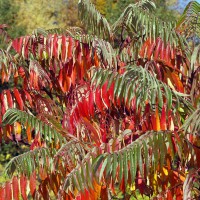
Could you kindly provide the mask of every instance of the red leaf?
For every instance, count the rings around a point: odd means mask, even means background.
[[[82,80],[84,75],[84,71],[83,64],[81,61],[79,65],[79,63],[77,60],[75,64],[77,76],[78,80]]]
[[[14,95],[19,106],[20,110],[23,110],[24,106],[23,99],[22,101],[21,95],[18,90],[19,89],[15,88],[13,89]]]
[[[98,109],[102,112],[103,112],[104,105],[103,104],[100,90],[101,89],[97,88],[95,94],[95,103]]]
[[[66,60],[66,36],[62,35],[62,53],[61,54],[62,62],[65,62]]]
[[[75,83],[77,75],[76,67],[73,66],[72,72],[71,76],[72,84],[75,85]]]
[[[9,90],[6,90],[6,94],[9,108],[12,108],[13,106],[13,101],[12,96]]]
[[[67,69],[66,67],[67,71],[67,75],[70,77],[71,77],[73,70],[73,60],[70,60],[67,64]]]
[[[25,93],[25,98],[28,100],[31,107],[33,106],[33,101],[32,103],[33,100],[30,94],[25,90],[22,91]]]
[[[99,146],[101,143],[101,141],[99,137],[98,130],[96,130],[96,129],[87,118],[83,117],[82,120],[88,130],[90,130],[92,134],[90,135],[93,141]]]
[[[35,197],[36,187],[36,172],[34,171],[30,176],[30,191],[33,198]]]
[[[88,107],[89,109],[88,102],[84,97],[82,100],[82,104],[83,108],[81,109],[83,109],[85,113],[87,118],[89,119],[89,111]]]
[[[12,41],[12,46],[15,50],[17,52],[21,54],[22,45],[23,39],[23,37],[19,37],[21,38],[17,38]]]
[[[4,93],[1,93],[0,96],[1,110],[2,115],[4,115],[6,111],[6,104],[5,100]]]
[[[99,65],[99,61],[98,56],[96,50],[94,53],[94,64],[97,68]]]
[[[182,200],[183,199],[182,192],[181,188],[179,186],[176,190],[176,200]]]
[[[88,118],[88,114],[86,110],[88,108],[85,108],[83,102],[79,102],[78,105],[78,110],[80,114],[81,118],[82,117]]]
[[[167,192],[167,200],[173,200],[173,196],[171,191],[169,189]]]
[[[28,46],[30,36],[26,36],[24,39],[24,45],[23,43],[24,47],[24,57],[27,58],[28,58],[28,56],[29,44]]]
[[[4,199],[11,200],[12,199],[12,195],[11,184],[10,182],[6,182],[5,187],[5,194],[6,198]]]
[[[21,54],[23,41],[24,37],[20,37],[19,42],[18,40],[17,51],[20,55]]]
[[[145,53],[146,49],[150,44],[150,39],[147,39],[141,49],[139,53],[140,57],[145,57]]]
[[[1,187],[0,188],[0,200],[5,200],[5,194],[6,196],[5,192],[5,188]]]
[[[70,59],[72,58],[73,45],[73,41],[72,37],[69,37],[69,41],[68,48],[67,58]]]
[[[103,86],[101,92],[102,90],[102,94],[103,102],[104,102],[106,107],[108,108],[106,109],[110,108],[109,92],[108,94],[107,90],[107,84],[106,82]]]
[[[56,34],[55,34],[53,38],[53,54],[55,58],[58,58],[59,57],[58,50],[58,38]]]
[[[63,69],[62,68],[59,72],[58,79],[59,86],[60,86],[62,90],[63,90],[62,84],[63,80],[63,71],[62,73]],[[63,91],[63,92],[64,92],[65,91]]]
[[[162,43],[160,55],[160,59],[163,60],[164,60],[165,52],[165,46],[163,41]]]
[[[161,126],[161,130],[167,130],[166,117],[166,110],[165,106],[163,106],[161,116],[161,123],[160,121]]]
[[[3,132],[3,128],[1,126],[0,128],[0,145],[2,142]],[[0,114],[0,124],[2,124],[2,118]],[[1,196],[1,195],[0,194],[0,196]]]
[[[153,53],[154,49],[156,45],[156,43],[154,42],[148,46],[147,52],[147,56],[149,60],[150,60]]]
[[[18,38],[14,39],[12,42],[12,46],[15,50],[16,52],[18,48],[17,49],[18,43]]]
[[[52,46],[53,44],[53,40],[52,35],[49,34],[48,36],[47,43],[47,51],[50,58],[51,60],[53,55],[51,54],[53,54],[53,50]]]
[[[12,180],[13,190],[13,196],[15,200],[19,200],[19,188],[18,179],[15,175]]]
[[[89,96],[89,113],[93,118],[94,116],[94,97],[93,92],[91,89]]]
[[[170,63],[171,60],[169,59],[171,59],[170,54],[171,50],[170,52],[170,44],[168,43],[166,47],[165,57],[165,61],[168,63]]]
[[[120,184],[120,189],[124,194],[125,192],[126,187],[125,184],[124,177],[123,177]]]
[[[159,38],[158,38],[156,43],[156,47],[154,55],[154,59],[157,60],[159,56],[162,45],[162,40]]]
[[[5,69],[2,69],[1,74],[1,82],[4,83],[6,78],[6,74],[4,70]]]
[[[24,67],[19,67],[18,69],[18,73],[23,79],[25,76],[25,72],[23,68]]]
[[[173,48],[171,50],[171,59],[175,59],[176,50]]]
[[[20,185],[21,193],[23,200],[27,200],[27,196],[26,194],[27,188],[26,190],[27,185],[27,181],[25,176],[23,175],[21,175],[20,180]]]

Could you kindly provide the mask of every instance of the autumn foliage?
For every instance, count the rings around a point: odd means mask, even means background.
[[[177,24],[163,22],[152,15],[155,8],[154,2],[146,0],[128,6],[117,21],[111,27],[107,21],[88,0],[79,0],[79,10],[82,21],[97,35],[85,34],[77,28],[71,28],[67,30],[35,30],[33,34],[12,39],[7,36],[5,26],[1,25],[0,30],[8,44],[6,49],[0,49],[0,77],[1,81],[0,100],[0,137],[1,143],[12,142],[29,146],[30,150],[23,154],[13,158],[6,166],[5,173],[11,179],[0,186],[0,199],[75,199],[79,200],[88,199],[111,199],[115,198],[128,199],[140,196],[147,196],[158,199],[186,199],[199,197],[199,174],[200,164],[198,159],[200,155],[199,148],[200,115],[199,104],[200,96],[199,89],[199,45],[195,43],[189,44],[184,32],[180,31],[182,26],[186,26],[191,13],[200,8],[198,2],[192,2],[187,6],[181,19]]]

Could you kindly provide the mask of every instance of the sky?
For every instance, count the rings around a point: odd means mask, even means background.
[[[180,10],[180,7],[182,12],[185,7],[191,0],[179,0],[178,3],[178,7]],[[200,3],[200,0],[195,0],[199,3]]]

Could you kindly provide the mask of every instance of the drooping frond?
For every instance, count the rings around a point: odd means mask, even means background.
[[[152,11],[156,8],[155,4],[151,1],[147,0],[142,0],[137,3],[133,4],[129,4],[125,9],[118,19],[113,25],[112,27],[113,31],[115,31],[119,28],[121,27],[125,27],[130,28],[133,22],[136,23],[136,21],[133,21],[134,18],[138,13],[137,14],[133,12],[137,12],[137,10],[147,12]],[[142,17],[142,14],[139,16]],[[134,33],[136,30],[136,29],[132,29],[135,30]],[[135,28],[134,26],[133,28]]]
[[[35,148],[35,149],[22,154],[11,159],[7,165],[6,165],[4,173],[9,176],[11,176],[15,173],[19,174],[23,174],[29,177],[34,171],[39,171],[41,167],[44,170],[48,173],[52,173],[54,171],[59,169],[59,165],[63,165],[70,170],[74,168],[84,157],[85,153],[84,149],[82,145],[73,140],[72,140],[62,145],[58,150],[45,147],[39,148]]]
[[[94,34],[101,38],[101,37],[105,39],[110,39],[112,36],[111,29],[109,24],[106,18],[101,15],[99,11],[97,11],[95,7],[91,2],[90,0],[79,0],[79,12],[80,18],[84,24],[87,28],[91,28]]]
[[[56,129],[50,126],[50,125],[43,122],[34,116],[25,112],[15,109],[8,109],[4,116],[3,117],[3,124],[12,124],[15,122],[19,122],[23,124],[28,128],[29,127],[33,128],[36,132],[37,133],[39,132],[42,136],[43,137],[41,138],[50,143],[59,144],[57,143],[61,144],[66,142],[66,140],[62,135],[62,130],[61,126],[60,129]],[[67,138],[67,135],[66,136]]]
[[[154,109],[157,104],[161,110],[165,100],[167,103],[167,109],[171,109],[174,100],[175,108],[179,108],[181,105],[186,104],[189,110],[191,107],[190,103],[182,98],[187,95],[177,92],[174,90],[170,89],[170,87],[160,81],[156,78],[155,74],[150,74],[145,68],[138,66],[129,66],[125,68],[125,72],[122,74],[108,70],[101,69],[95,70],[94,75],[92,79],[92,84],[94,81],[97,88],[100,84],[101,88],[108,79],[107,91],[110,88],[112,83],[114,84],[114,98],[118,98],[126,104],[130,106],[133,99],[135,99],[135,109],[137,110],[140,105],[143,110],[147,101],[150,103],[152,109]]]
[[[11,176],[16,172],[19,174],[23,174],[29,177],[34,171],[39,169],[41,167],[45,168],[45,170],[47,170],[49,166],[48,166],[47,162],[51,162],[53,165],[52,160],[52,154],[51,149],[46,148],[42,147],[44,148],[37,148],[31,151],[29,151],[13,158],[12,158],[6,166],[4,171],[5,175]],[[52,167],[51,170],[54,170]]]
[[[17,62],[16,58],[9,53],[9,52],[2,49],[0,49],[0,78],[2,83],[7,82],[8,82],[9,79],[12,73],[15,74],[17,67],[16,62]]]
[[[116,53],[111,44],[105,40],[97,38],[97,37],[92,35],[86,34],[81,34],[77,33],[77,34],[72,35],[73,38],[81,42],[82,43],[88,43],[91,48],[96,50],[97,54],[102,60],[103,57],[104,61],[104,66],[108,66],[110,68],[116,68],[117,64],[117,59]]]
[[[170,42],[171,46],[173,44],[178,47],[180,41],[184,39],[179,37],[173,29],[174,25],[170,23],[164,22],[161,21],[148,11],[153,9],[154,5],[151,1],[147,1],[147,6],[145,6],[145,8],[141,7],[139,3],[137,4],[130,4],[121,15],[120,17],[113,26],[113,31],[117,31],[117,30],[122,28],[128,31],[129,34],[132,35],[138,40],[139,38],[146,39],[150,38],[155,40],[157,37],[161,37],[161,38],[165,43]]]
[[[200,64],[200,44],[198,45],[194,48],[194,49],[192,53],[191,60],[191,71],[197,70],[196,69]]]
[[[170,156],[174,157],[174,148],[172,143],[172,139],[173,135],[171,132],[148,132],[129,145],[118,151],[110,153],[105,153],[96,157],[90,157],[83,163],[72,171],[67,177],[63,188],[67,193],[76,189],[83,192],[85,188],[90,189],[92,181],[95,177],[99,184],[103,184],[105,180],[108,182],[113,184],[117,182],[121,184],[122,180],[124,184],[133,184],[137,179],[141,179],[145,178],[149,176],[149,172],[155,174],[159,167],[160,171],[166,164],[166,155]],[[176,146],[181,153],[182,149],[180,141]],[[138,177],[138,169],[140,172],[140,177]],[[170,149],[170,155],[168,153],[168,149]],[[92,171],[88,169],[92,167]],[[131,176],[131,179],[128,177]]]
[[[191,39],[195,39],[196,36],[198,40],[199,39],[200,33],[200,17],[199,19],[200,13],[200,4],[196,1],[191,1],[186,7],[184,11],[177,24],[177,29],[180,33],[184,33],[186,37],[186,38]]]
[[[95,50],[100,58],[104,58],[105,62],[104,64],[110,66],[116,66],[116,56],[113,48],[110,43],[105,40],[101,39],[94,35],[84,34],[82,30],[76,27],[72,27],[65,30],[64,29],[54,30],[55,29],[51,30],[38,29],[34,31],[33,37],[38,37],[38,39],[41,35],[46,38],[50,37],[47,35],[53,34],[53,35],[57,34],[59,35],[63,35],[63,40],[65,36],[66,38],[70,37],[72,38],[76,41],[78,41],[83,45],[82,49],[87,43],[91,49]],[[65,49],[58,49],[58,51],[62,51]],[[58,44],[60,43],[59,38],[58,36]],[[62,40],[62,45],[64,45],[63,42]],[[67,43],[66,46],[68,45]],[[55,48],[57,47],[52,47]]]
[[[195,134],[200,135],[200,107],[198,108],[187,118],[182,127],[184,129],[185,133],[190,133],[195,135],[197,135]]]

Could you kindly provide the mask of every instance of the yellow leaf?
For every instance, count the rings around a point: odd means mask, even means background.
[[[14,125],[14,131],[15,135],[18,134],[20,135],[21,133],[21,124],[17,122],[15,122]]]
[[[163,171],[166,177],[167,175],[168,177],[168,169],[164,167],[163,166]]]

